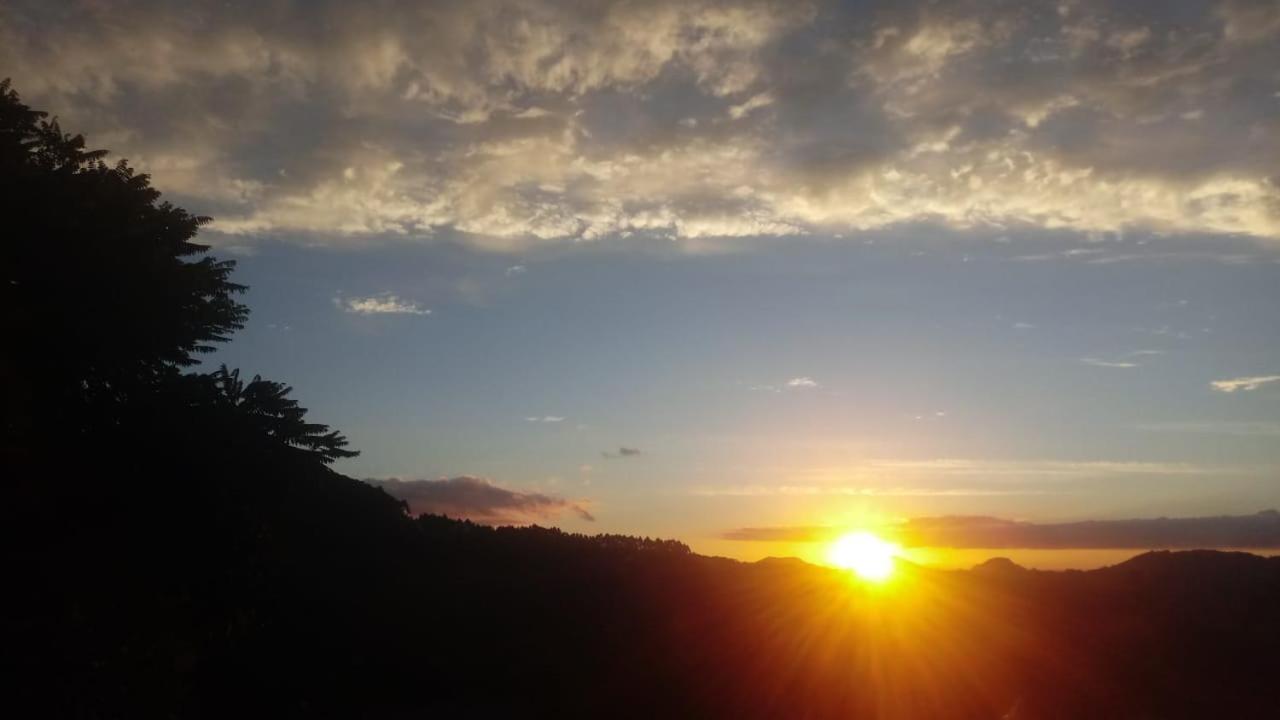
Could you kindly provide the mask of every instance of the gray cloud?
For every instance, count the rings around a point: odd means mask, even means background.
[[[1246,234],[1270,243],[1280,239],[1280,181],[1273,160],[1280,151],[1280,6],[1266,0],[1120,4],[1095,0],[836,3],[747,0],[385,2],[374,12],[338,1],[247,3],[82,2],[75,9],[36,0],[16,0],[0,11],[0,65],[27,99],[152,173],[160,189],[217,218],[215,234],[309,234],[311,242],[357,242],[374,234],[428,238],[445,230],[497,249],[633,233],[690,239],[853,230],[924,221],[960,228],[976,227]]]
[[[623,446],[618,448],[618,452],[603,452],[602,456],[607,459],[616,459],[633,457],[641,455],[642,451],[640,449]]]
[[[786,526],[784,527],[747,527],[733,529],[720,534],[720,538],[724,540],[758,542],[824,542],[832,540],[840,535],[840,529],[822,526]]]
[[[1269,510],[1252,515],[1233,516],[1109,520],[1051,524],[1020,522],[990,517],[961,516],[913,518],[885,531],[906,547],[1042,549],[1132,549],[1245,548],[1268,549],[1280,548],[1280,513]],[[775,527],[771,528],[741,528],[723,533],[721,537],[728,540],[753,541],[824,542],[839,534],[840,529],[828,527]]]
[[[441,514],[488,524],[520,524],[549,519],[567,511],[584,520],[591,521],[595,519],[583,503],[537,493],[525,493],[502,488],[483,478],[460,476],[452,478],[435,480],[367,479],[368,483],[381,488],[393,496],[408,503],[411,512]]]

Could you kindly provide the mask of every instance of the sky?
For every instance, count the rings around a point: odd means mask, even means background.
[[[210,360],[291,384],[313,418],[342,430],[362,454],[335,467],[406,499],[414,509],[507,523],[680,538],[698,551],[747,559],[787,553],[819,561],[831,533],[866,526],[902,539],[925,562],[960,564],[998,552],[1044,568],[1101,564],[1150,547],[1280,547],[1280,455],[1280,6],[1273,2],[487,2],[16,2],[0,8],[0,70],[29,103],[150,176],[168,200],[214,219],[200,235],[219,257],[234,258],[253,313],[247,327]]]

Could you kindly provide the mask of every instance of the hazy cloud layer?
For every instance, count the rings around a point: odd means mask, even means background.
[[[1214,389],[1222,392],[1231,393],[1238,391],[1252,391],[1269,384],[1280,380],[1280,375],[1263,376],[1241,377],[1214,381],[1210,384]]]
[[[1135,519],[1049,524],[1019,522],[989,517],[939,517],[910,519],[888,530],[895,540],[908,547],[1042,549],[1270,548],[1280,548],[1280,513],[1270,510],[1251,515],[1181,518]],[[776,527],[772,528],[742,528],[723,533],[723,539],[746,541],[825,542],[836,536],[840,529],[825,527]]]
[[[411,512],[441,514],[487,524],[522,524],[554,518],[567,510],[583,520],[594,521],[593,517],[584,504],[538,493],[524,493],[499,487],[484,478],[460,476],[452,478],[435,480],[366,479],[368,483],[380,487],[393,496],[409,503]]]
[[[229,234],[312,233],[312,241],[353,242],[372,235],[423,236],[456,230],[489,247],[634,234],[688,238],[835,232],[926,220],[954,227],[1063,228],[1090,233],[1138,228],[1170,233],[1233,233],[1280,241],[1280,6],[1265,0],[1134,4],[1097,0],[826,3],[779,0],[652,0],[644,2],[457,1],[380,3],[378,12],[338,1],[196,3],[17,0],[0,9],[0,69],[28,99],[154,174],[158,186],[217,218],[213,230]]]

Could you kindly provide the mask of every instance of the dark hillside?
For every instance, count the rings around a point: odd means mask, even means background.
[[[583,537],[541,528],[490,528],[429,515],[413,520],[382,491],[286,455],[221,459],[114,476],[98,463],[100,481],[49,495],[49,478],[90,472],[88,465],[74,462],[23,486],[30,492],[6,502],[16,578],[5,632],[22,695],[60,717],[217,716],[251,707],[278,714],[380,717],[455,715],[762,717],[1001,717],[1150,717],[1265,716],[1275,701],[1276,648],[1280,646],[1280,562],[1237,553],[1156,553],[1092,572],[944,572],[904,566],[891,590],[862,586],[840,572],[782,560],[748,564],[694,555],[678,543],[612,536]]]

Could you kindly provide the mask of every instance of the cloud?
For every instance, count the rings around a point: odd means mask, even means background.
[[[690,495],[702,497],[814,496],[900,497],[982,497],[1044,495],[1046,491],[1032,488],[1010,489],[963,487],[883,487],[836,485],[740,485],[728,486],[694,487],[689,491]]]
[[[538,423],[559,423],[565,421],[567,418],[561,416],[545,415],[543,416],[529,416],[524,418],[525,422]]]
[[[861,464],[860,469],[873,474],[886,472],[903,473],[919,473],[944,477],[1053,477],[1074,478],[1116,475],[1210,475],[1223,473],[1225,468],[1181,463],[1134,461],[1087,460],[1083,461],[1043,460],[992,460],[953,458],[940,458],[925,460],[872,460]]]
[[[1042,495],[1078,492],[1082,484],[1101,484],[1110,488],[1117,482],[1142,478],[1153,479],[1251,477],[1273,475],[1276,469],[1266,465],[1228,465],[1133,461],[992,460],[956,458],[940,458],[925,460],[872,459],[830,467],[804,467],[788,471],[786,481],[771,483],[705,485],[690,488],[691,495],[740,497],[769,496],[940,497],[989,497]]]
[[[1137,424],[1136,429],[1149,432],[1164,432],[1221,435],[1247,437],[1280,437],[1280,422],[1211,421],[1206,422],[1159,422]]]
[[[630,234],[686,239],[837,233],[921,222],[1010,233],[1025,228],[1068,229],[1082,234],[1144,229],[1166,234],[1233,234],[1280,241],[1280,189],[1272,160],[1280,149],[1274,70],[1280,63],[1280,10],[1272,3],[1119,4],[1096,0],[1056,2],[759,0],[452,1],[388,0],[374,14],[345,3],[291,0],[248,6],[203,3],[179,13],[159,0],[132,0],[59,13],[40,0],[14,0],[0,17],[0,61],[28,100],[149,172],[163,191],[215,219],[209,233],[240,247],[264,235],[340,244],[393,234],[425,241],[445,233],[487,247],[509,249]]]
[[[429,315],[432,311],[415,302],[402,299],[390,292],[374,296],[345,298],[339,297],[334,298],[334,303],[349,313],[364,315],[387,314]]]
[[[586,521],[595,519],[584,504],[538,493],[525,493],[502,488],[483,478],[466,476],[434,480],[366,479],[368,483],[385,490],[391,495],[408,503],[411,512],[441,514],[487,524],[525,524],[540,520],[547,520],[567,511]]]
[[[801,390],[816,389],[822,385],[811,377],[803,376],[791,378],[780,384],[752,385],[748,386],[748,390],[775,393],[780,393],[786,390]]]
[[[990,517],[958,516],[913,518],[882,530],[906,547],[1038,549],[1132,549],[1243,548],[1266,549],[1280,548],[1280,513],[1269,510],[1254,515],[1176,518],[1105,520],[1049,524],[1020,522]],[[728,540],[786,542],[825,542],[843,532],[842,528],[810,526],[793,527],[741,528],[724,532],[721,537]]]
[[[633,457],[641,455],[642,451],[640,449],[623,446],[618,449],[617,453],[609,452],[603,452],[602,456],[607,459],[616,459]]]
[[[1241,377],[1215,381],[1211,382],[1212,388],[1221,392],[1230,393],[1238,391],[1252,391],[1272,382],[1280,381],[1280,375]]]
[[[1129,361],[1109,361],[1088,357],[1079,359],[1082,363],[1096,367],[1117,368],[1133,368],[1140,367],[1140,364]]]
[[[514,265],[507,268],[504,274],[509,277],[523,274],[527,272],[527,268],[522,265]]]
[[[832,540],[841,534],[841,529],[824,526],[787,526],[785,527],[748,527],[732,529],[721,533],[719,537],[725,540],[755,542],[793,542],[797,543],[816,542],[824,542]]]

